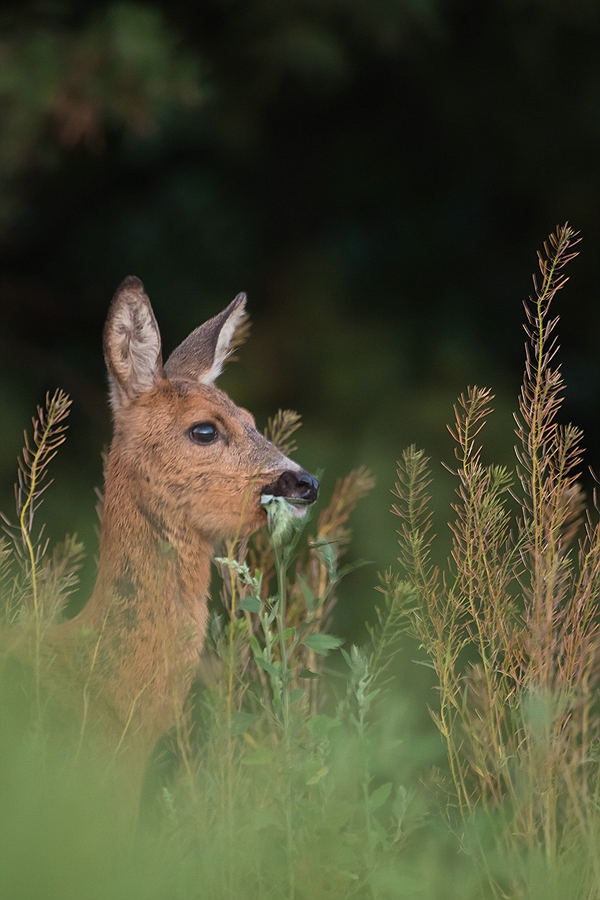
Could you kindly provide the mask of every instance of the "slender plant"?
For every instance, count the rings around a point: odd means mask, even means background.
[[[598,731],[597,701],[599,651],[597,618],[600,581],[600,533],[596,519],[583,511],[583,494],[579,483],[582,454],[580,430],[558,423],[564,385],[557,361],[556,318],[550,305],[567,280],[564,268],[576,255],[577,235],[567,224],[552,234],[539,257],[540,279],[534,278],[534,294],[526,304],[526,360],[517,421],[517,471],[481,462],[480,432],[491,410],[492,394],[488,389],[471,388],[459,399],[450,431],[456,445],[456,495],[451,558],[443,571],[432,563],[428,459],[413,447],[406,450],[399,465],[393,512],[400,517],[400,553],[409,589],[404,592],[405,622],[426,653],[437,675],[439,702],[431,713],[446,743],[454,803],[465,827],[485,815],[499,848],[515,861],[514,886],[527,870],[526,860],[541,849],[549,872],[567,864],[577,846],[588,847],[587,873],[598,877]],[[481,842],[478,853],[497,896],[504,896],[505,884],[490,871]],[[593,896],[583,877],[571,896]]]
[[[41,713],[40,685],[41,673],[41,645],[44,627],[53,621],[68,597],[69,589],[76,584],[76,572],[83,548],[72,538],[54,551],[54,557],[50,564],[45,564],[48,545],[43,538],[43,528],[36,534],[34,528],[34,518],[44,493],[51,483],[47,476],[49,466],[66,437],[66,421],[72,401],[62,390],[58,390],[51,396],[47,394],[45,407],[38,407],[37,416],[33,420],[32,438],[24,432],[24,447],[18,465],[18,480],[15,486],[17,525],[3,515],[7,532],[11,536],[22,576],[18,589],[20,597],[20,612],[28,614],[33,626],[33,661],[37,712]]]

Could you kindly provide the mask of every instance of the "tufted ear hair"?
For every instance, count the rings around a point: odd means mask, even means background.
[[[170,378],[179,378],[212,385],[220,374],[226,359],[233,349],[235,331],[245,317],[246,294],[238,295],[226,309],[197,328],[172,352],[164,367],[166,375]]]
[[[111,303],[104,331],[104,353],[111,386],[111,404],[114,412],[127,405],[145,392],[151,390],[164,375],[162,364],[161,341],[159,330],[152,308],[141,281],[131,275],[121,283]]]

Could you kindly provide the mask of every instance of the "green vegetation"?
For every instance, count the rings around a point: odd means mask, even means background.
[[[110,772],[91,767],[62,734],[59,757],[51,728],[52,666],[39,670],[39,646],[74,584],[81,549],[71,539],[52,553],[35,531],[33,515],[40,498],[40,478],[63,436],[68,400],[59,392],[40,413],[23,460],[18,495],[18,523],[0,547],[3,600],[10,626],[6,630],[0,752],[0,892],[9,898],[185,898],[287,900],[422,898],[593,898],[600,892],[598,662],[598,598],[600,590],[600,528],[578,485],[582,433],[559,423],[562,383],[555,361],[557,346],[550,302],[565,282],[564,267],[573,256],[577,235],[566,225],[553,234],[540,261],[541,278],[527,309],[527,358],[517,416],[517,471],[483,463],[479,437],[493,398],[487,389],[471,388],[460,398],[451,432],[456,443],[456,493],[452,551],[444,569],[434,565],[427,488],[430,478],[424,454],[412,447],[402,455],[393,510],[400,518],[400,571],[381,576],[381,603],[365,647],[346,647],[329,631],[339,583],[356,565],[343,563],[349,539],[348,518],[374,482],[363,468],[342,479],[316,522],[295,519],[280,500],[268,505],[269,533],[256,534],[249,547],[234,540],[216,561],[223,579],[194,705],[177,711],[177,726],[161,751],[178,763],[148,784],[136,835],[124,840],[109,799]],[[407,649],[407,632],[419,642],[418,660],[436,675],[430,710],[439,734],[420,730],[395,686],[394,672]],[[16,634],[35,648],[30,711],[24,716],[24,672],[10,661]],[[270,436],[288,452],[298,416],[283,412],[269,426]]]

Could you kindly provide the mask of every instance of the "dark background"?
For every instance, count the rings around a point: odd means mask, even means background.
[[[446,427],[456,395],[471,383],[490,385],[496,392],[496,415],[487,427],[488,458],[512,461],[512,423],[523,360],[522,299],[529,293],[536,249],[566,219],[582,233],[581,256],[570,266],[571,282],[557,299],[567,392],[564,417],[585,428],[588,464],[597,467],[600,454],[600,309],[597,286],[600,238],[600,5],[594,0],[211,0],[175,3],[4,3],[0,18],[0,506],[9,512],[23,429],[48,390],[63,386],[74,400],[69,439],[53,465],[54,482],[42,513],[52,539],[76,530],[89,549],[79,602],[85,601],[94,579],[95,486],[102,486],[101,449],[111,438],[100,337],[110,297],[125,275],[140,276],[153,302],[167,353],[195,326],[221,309],[242,289],[249,295],[253,335],[220,381],[237,402],[253,410],[261,428],[278,407],[295,407],[305,418],[296,459],[313,471],[324,469],[324,495],[351,467],[366,463],[377,476],[378,488],[356,513],[353,554],[375,562],[347,580],[337,630],[358,636],[375,599],[376,571],[395,562],[395,525],[389,511],[396,459],[408,443],[423,445],[434,460],[435,494],[442,536],[453,486],[439,461],[453,459]]]

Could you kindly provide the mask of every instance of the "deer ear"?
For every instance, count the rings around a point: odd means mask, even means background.
[[[208,384],[212,384],[220,374],[226,359],[231,351],[235,332],[245,315],[246,294],[239,294],[225,310],[194,330],[171,354],[165,365],[165,373],[170,378],[179,378]]]
[[[111,404],[115,412],[153,387],[163,376],[160,332],[150,302],[139,279],[131,275],[121,283],[112,301],[104,331],[104,353],[111,384]]]

